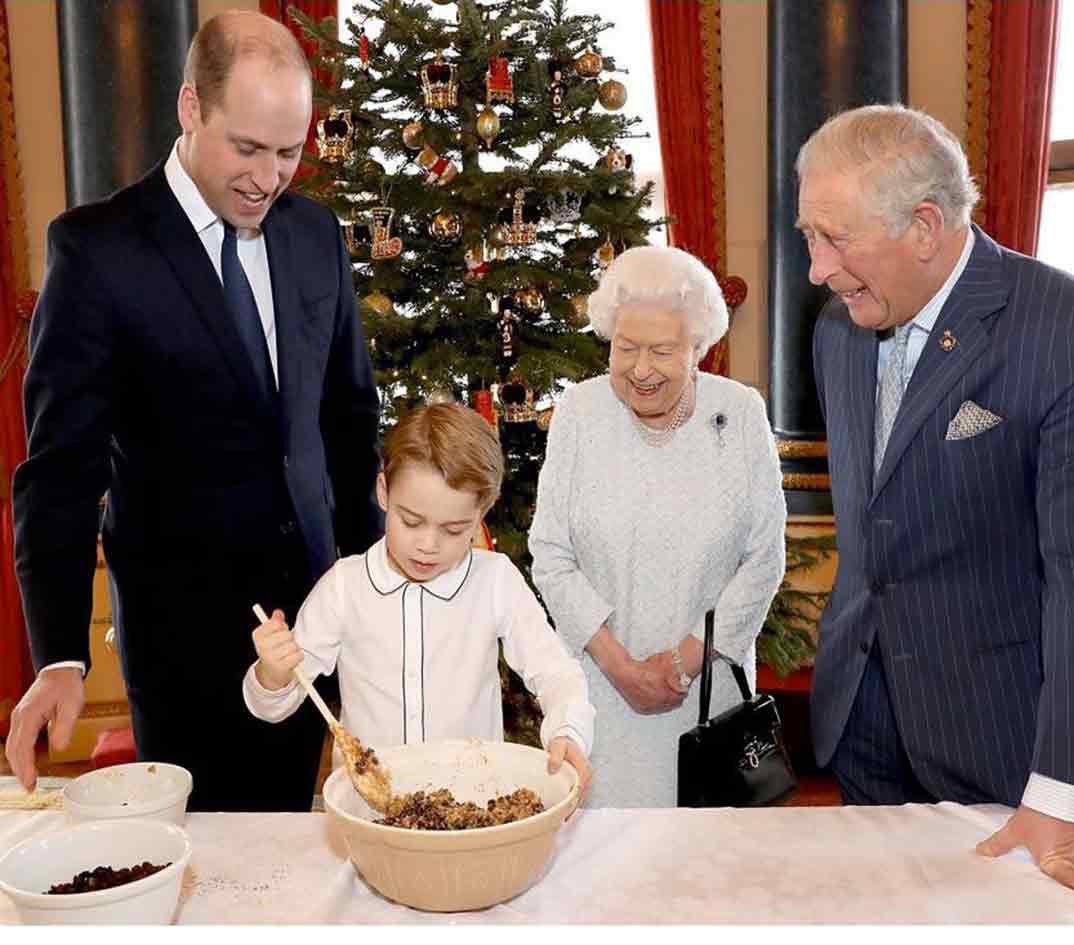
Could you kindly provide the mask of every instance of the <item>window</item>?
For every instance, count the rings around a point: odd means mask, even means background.
[[[1048,182],[1044,197],[1037,255],[1042,261],[1074,273],[1074,241],[1070,238],[1074,229],[1074,4],[1066,3],[1061,6],[1055,82],[1052,99],[1050,133],[1051,143]]]

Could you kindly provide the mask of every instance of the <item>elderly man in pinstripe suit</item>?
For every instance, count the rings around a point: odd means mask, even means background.
[[[1074,278],[998,245],[969,221],[977,193],[959,142],[934,118],[899,106],[869,106],[835,116],[815,133],[799,152],[799,227],[809,244],[811,282],[826,283],[835,296],[819,317],[813,344],[817,388],[826,419],[840,557],[837,581],[822,620],[812,702],[814,744],[819,763],[830,763],[848,803],[999,802],[1018,808],[1003,828],[977,848],[993,856],[1024,844],[1045,873],[1074,888]]]

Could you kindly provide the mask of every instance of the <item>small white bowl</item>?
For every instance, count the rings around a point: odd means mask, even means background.
[[[157,820],[125,819],[84,823],[23,840],[0,859],[0,890],[12,899],[21,922],[28,924],[168,924],[173,921],[179,897],[182,877],[191,854],[191,845],[183,828]],[[127,868],[146,862],[171,865],[153,875],[116,887],[86,893],[52,894],[45,892],[53,885],[70,882],[78,873],[98,867]]]
[[[187,802],[193,786],[192,774],[184,767],[158,762],[137,762],[103,768],[81,775],[67,784],[64,789],[64,809],[73,820],[78,821],[124,818],[147,818],[167,821],[181,826],[185,822]]]

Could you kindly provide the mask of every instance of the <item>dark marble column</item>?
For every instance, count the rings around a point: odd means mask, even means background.
[[[59,51],[67,201],[69,207],[96,200],[136,180],[166,155],[180,131],[175,106],[187,50],[197,27],[197,0],[58,0]]]
[[[770,418],[780,451],[789,512],[803,514],[831,513],[825,432],[813,377],[811,347],[815,318],[829,295],[827,288],[809,284],[809,258],[803,239],[795,229],[798,181],[793,167],[801,144],[830,116],[845,109],[873,103],[905,102],[907,95],[907,0],[768,0],[768,145],[769,149],[768,296],[770,352]]]

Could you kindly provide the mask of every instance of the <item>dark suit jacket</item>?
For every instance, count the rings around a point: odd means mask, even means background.
[[[253,659],[251,594],[267,606],[287,599],[289,620],[302,596],[338,556],[362,551],[380,537],[383,519],[374,503],[379,402],[356,308],[349,261],[335,216],[310,200],[284,192],[262,224],[273,283],[280,393],[270,401],[258,396],[254,370],[226,304],[218,275],[159,166],[143,179],[100,203],[72,209],[49,226],[46,276],[31,326],[30,361],[24,385],[29,455],[14,476],[16,559],[35,666],[68,659],[89,662],[88,638],[99,497],[109,492],[102,537],[116,592],[114,603],[125,673],[138,706],[175,678],[176,668],[200,661],[228,672],[209,676],[221,687],[235,685],[228,704],[241,708],[240,674]],[[270,566],[286,538],[304,560],[273,572]],[[291,587],[281,599],[281,581]]]
[[[826,421],[839,549],[838,577],[822,619],[812,701],[813,738],[819,764],[828,763],[841,736],[873,641],[878,639],[898,727],[918,780],[939,799],[1019,803],[1030,770],[1074,784],[1074,278],[998,245],[975,227],[976,242],[965,270],[944,306],[909,382],[874,493],[873,454],[878,341],[875,333],[855,326],[842,303],[833,300],[819,318],[814,339],[815,376]],[[962,404],[970,400],[1004,419],[1002,423],[970,439],[947,441],[946,430]],[[949,352],[938,344],[947,330],[956,342]]]

